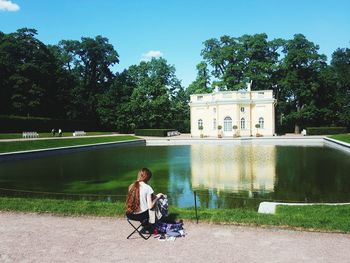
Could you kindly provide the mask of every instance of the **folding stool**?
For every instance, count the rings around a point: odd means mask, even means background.
[[[126,238],[128,239],[135,233],[137,232],[142,238],[146,240],[150,238],[152,234],[153,233],[146,234],[146,235],[142,233],[139,229],[140,228],[147,224],[148,220],[149,219],[146,219],[142,221],[130,220],[132,219],[127,218],[128,223],[134,228],[134,231]],[[140,225],[136,227],[131,221],[139,222],[140,224]]]

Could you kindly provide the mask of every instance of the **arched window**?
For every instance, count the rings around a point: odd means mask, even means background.
[[[244,130],[245,128],[245,119],[243,118],[241,118],[240,123],[241,129]]]
[[[198,122],[198,128],[199,130],[203,129],[203,123],[202,119],[199,119]]]
[[[213,121],[213,129],[216,130],[216,118],[214,118]]]
[[[232,119],[229,117],[225,117],[224,122],[224,131],[232,131]]]
[[[261,117],[259,119],[259,124],[261,129],[264,129],[264,119],[265,118]]]

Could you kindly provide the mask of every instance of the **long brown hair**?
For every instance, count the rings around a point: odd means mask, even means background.
[[[152,174],[150,170],[146,168],[142,168],[138,173],[137,180],[132,184],[129,187],[128,193],[126,201],[126,213],[129,214],[140,211],[140,190],[139,192],[140,186],[139,182],[143,182],[147,183],[151,178]]]

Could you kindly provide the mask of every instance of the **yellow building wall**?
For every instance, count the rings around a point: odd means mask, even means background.
[[[275,110],[274,105],[275,101],[272,95],[272,91],[254,91],[249,95],[250,92],[218,92],[210,94],[197,94],[191,95],[190,109],[191,113],[191,136],[198,137],[202,134],[205,136],[217,136],[219,132],[217,128],[218,124],[222,126],[221,134],[224,136],[233,136],[235,133],[241,136],[254,136],[258,133],[267,136],[272,136],[275,132],[275,119],[274,115]],[[229,131],[224,131],[224,119],[229,116],[232,120],[232,124]],[[259,123],[260,116],[264,119],[264,127],[257,130],[254,126]],[[202,119],[203,125],[203,131],[198,130],[198,120]],[[241,119],[245,118],[245,128],[241,129]],[[236,124],[238,128],[236,132],[231,127]],[[245,108],[242,113],[241,108]],[[214,124],[214,119],[216,120],[215,125]]]

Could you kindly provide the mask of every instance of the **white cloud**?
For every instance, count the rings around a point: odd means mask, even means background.
[[[155,50],[151,50],[146,53],[142,54],[141,62],[142,61],[148,61],[152,59],[150,58],[157,57],[162,57],[163,55],[164,54],[160,51]]]
[[[0,0],[0,10],[7,11],[18,11],[20,9],[19,5],[16,4],[9,0]]]

